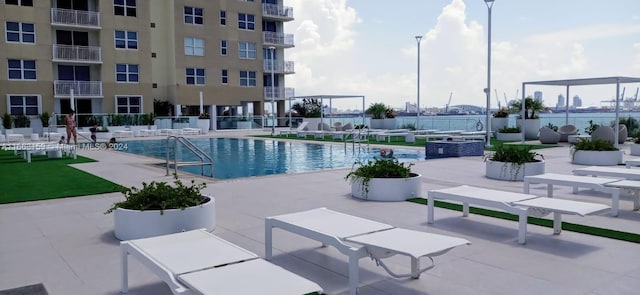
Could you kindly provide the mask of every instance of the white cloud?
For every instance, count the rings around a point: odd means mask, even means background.
[[[549,43],[585,41],[620,36],[632,35],[640,33],[640,24],[598,24],[594,25],[571,29],[554,32],[550,32],[536,35],[524,39],[524,41],[537,44]]]

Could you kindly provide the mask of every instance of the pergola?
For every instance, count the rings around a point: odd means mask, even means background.
[[[306,96],[296,96],[288,98],[289,102],[289,122],[291,122],[291,101],[297,99],[320,99],[320,105],[323,106],[323,100],[328,98],[329,102],[329,108],[332,109],[332,99],[349,99],[358,98],[362,100],[362,124],[365,125],[365,96],[361,95],[310,95]],[[321,111],[321,123],[324,123],[324,113],[325,112]],[[330,119],[330,124],[332,124],[332,116]]]
[[[613,76],[611,77],[583,78],[579,79],[551,80],[545,81],[523,82],[522,87],[522,109],[521,114],[523,119],[524,117],[525,108],[526,86],[529,85],[560,86],[566,86],[566,92],[565,119],[565,124],[568,124],[570,86],[577,86],[600,85],[616,84],[615,115],[615,145],[618,146],[619,124],[619,113],[620,91],[620,84],[633,83],[640,83],[640,78],[617,76]],[[522,130],[522,142],[524,142],[524,127]]]

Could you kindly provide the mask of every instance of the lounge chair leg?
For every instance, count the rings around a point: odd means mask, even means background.
[[[633,210],[636,211],[640,210],[640,190],[634,190],[634,194],[635,198],[634,199],[634,203]]]
[[[469,215],[469,203],[463,203],[463,215],[464,217],[468,217]]]
[[[524,213],[519,213],[519,225],[518,242],[521,244],[525,244],[526,242],[527,222],[527,217],[526,213],[522,212]]]
[[[266,218],[265,221],[265,259],[267,260],[271,260],[272,256],[272,232],[273,228],[272,225],[272,221],[270,218]]]
[[[561,213],[557,212],[554,212],[554,217],[553,226],[554,232],[553,230],[554,235],[558,235],[560,234],[562,229],[561,226],[562,223],[561,218]]]
[[[429,224],[433,224],[434,222],[434,205],[435,201],[433,197],[432,196],[428,196],[427,201],[428,213],[428,218],[427,223]]]
[[[553,184],[548,184],[547,187],[547,195],[549,198],[553,198]]]
[[[121,249],[121,293],[128,293],[128,252],[125,247],[120,247]]]
[[[349,294],[352,295],[357,295],[357,290],[359,279],[359,257],[356,252],[354,252],[349,255],[349,290],[350,288]]]
[[[611,210],[612,216],[617,217],[619,214],[619,205],[620,189],[615,189],[615,190],[612,194],[612,208]]]
[[[420,275],[420,263],[419,258],[413,258],[412,256],[411,261],[411,271],[412,275],[411,278],[414,279],[419,279]]]

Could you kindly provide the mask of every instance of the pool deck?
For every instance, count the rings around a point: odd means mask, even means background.
[[[435,224],[427,224],[427,206],[406,202],[383,203],[357,200],[350,197],[350,186],[343,178],[350,169],[336,169],[326,171],[225,180],[204,180],[209,184],[205,191],[216,199],[217,228],[212,232],[264,257],[264,217],[323,207],[406,228],[466,238],[473,244],[456,248],[446,254],[435,258],[436,267],[422,274],[420,279],[393,279],[368,258],[360,261],[360,294],[637,294],[640,289],[640,248],[638,244],[565,231],[560,235],[552,235],[552,229],[529,225],[526,245],[517,244],[517,223],[473,214],[463,219],[460,212],[435,208]],[[119,242],[113,237],[113,216],[102,214],[112,203],[123,199],[119,193],[12,204],[0,205],[0,290],[34,284],[43,283],[50,294],[118,294],[120,290],[120,261]],[[277,229],[274,233],[274,263],[316,282],[329,294],[348,294],[348,258],[332,248],[321,248],[318,243]],[[522,182],[504,182],[485,178],[483,157],[440,158],[418,162],[412,169],[423,175],[423,196],[429,190],[455,186],[464,184],[517,192],[522,192]],[[100,162],[76,164],[77,168],[125,186],[139,186],[142,181],[162,180],[171,181],[162,169],[147,165],[158,160],[113,151],[82,151],[78,153]],[[620,217],[614,218],[608,213],[586,217],[564,216],[563,220],[600,227],[640,233],[640,212],[632,210],[632,200],[622,197],[620,204]],[[129,259],[129,294],[171,294],[170,289],[157,277],[134,259]],[[539,150],[545,156],[547,172],[570,174],[571,170],[581,166],[570,164],[569,146]],[[570,188],[556,187],[554,193],[556,197],[610,205],[610,197],[594,192],[582,192],[578,195],[571,194]],[[409,264],[407,259],[392,257],[390,266],[396,271],[406,271]],[[264,133],[259,130],[248,133],[232,132],[210,132],[210,136],[240,136]],[[531,194],[546,195],[546,187],[533,184]],[[190,178],[183,172],[180,177]]]

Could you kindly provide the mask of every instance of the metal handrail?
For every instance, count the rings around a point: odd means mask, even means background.
[[[174,155],[173,159],[174,165],[174,173],[177,174],[177,168],[179,164],[177,160],[177,144],[180,143],[188,149],[198,157],[200,158],[201,174],[203,176],[205,176],[204,171],[204,166],[209,164],[210,168],[210,174],[213,178],[213,160],[211,156],[210,156],[201,149],[195,145],[189,140],[181,136],[177,136],[169,135],[166,140],[166,176],[169,176],[169,144],[171,139],[174,139],[173,144]]]

